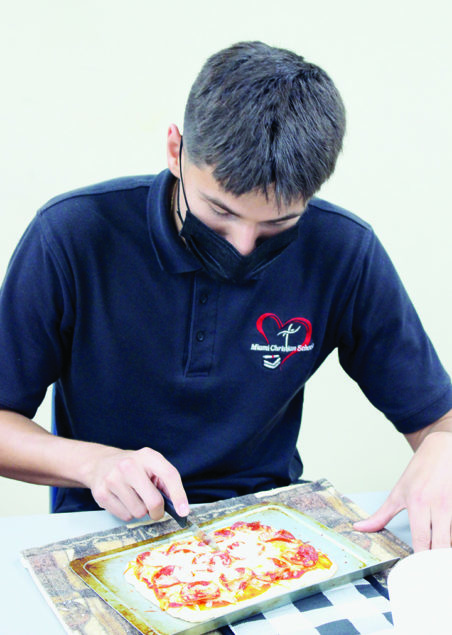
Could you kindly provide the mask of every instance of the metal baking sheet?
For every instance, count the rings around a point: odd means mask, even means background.
[[[278,529],[286,529],[305,542],[312,543],[315,548],[327,554],[339,567],[334,576],[322,582],[290,591],[284,590],[277,596],[262,602],[258,596],[253,604],[241,609],[236,607],[226,615],[198,623],[189,622],[173,617],[148,601],[133,587],[126,582],[123,575],[128,563],[144,550],[190,536],[190,532],[185,529],[120,548],[74,560],[70,564],[73,571],[104,600],[142,633],[150,635],[199,635],[290,602],[377,572],[393,565],[397,559],[382,562],[357,545],[305,514],[283,504],[265,504],[254,505],[199,525],[208,531],[225,527],[239,520],[247,522],[258,520]]]

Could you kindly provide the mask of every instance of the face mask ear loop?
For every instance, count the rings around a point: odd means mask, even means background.
[[[183,136],[181,139],[179,153],[180,179],[178,184],[177,199],[177,213],[182,224],[184,223],[181,215],[179,202],[180,198],[180,190],[179,183],[180,183],[182,187],[182,191],[187,211],[190,211],[185,191],[182,174],[182,156]]]
[[[176,212],[179,218],[182,225],[184,224],[184,223],[180,210],[179,200],[180,194],[180,183],[179,179],[177,184],[176,203]]]

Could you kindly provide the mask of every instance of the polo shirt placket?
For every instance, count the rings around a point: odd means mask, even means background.
[[[199,272],[194,275],[192,298],[191,322],[189,330],[188,351],[184,373],[186,377],[207,376],[211,371],[214,354],[219,288],[219,284],[209,278],[203,272]]]

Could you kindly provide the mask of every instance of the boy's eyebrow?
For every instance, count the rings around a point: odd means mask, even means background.
[[[230,208],[224,203],[216,198],[200,192],[199,193],[202,199],[222,209],[232,215],[237,217],[241,217],[241,215]],[[300,217],[305,210],[304,209],[299,212],[295,212],[264,222],[271,223],[278,223],[282,221],[289,220],[293,218]]]

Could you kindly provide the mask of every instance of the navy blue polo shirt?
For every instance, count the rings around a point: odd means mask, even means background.
[[[297,446],[305,382],[336,347],[344,370],[357,381],[369,400],[403,432],[412,432],[436,420],[452,407],[452,387],[389,259],[369,225],[347,211],[314,198],[299,222],[299,238],[256,279],[241,285],[217,282],[204,273],[178,237],[169,210],[173,177],[167,170],[156,176],[122,178],[56,197],[40,210],[28,228],[12,257],[0,295],[0,406],[33,417],[49,385],[55,384],[55,422],[58,435],[135,450],[147,446],[159,451],[180,470],[190,502],[202,502],[289,484],[303,473]],[[57,512],[98,508],[87,489],[59,488],[56,506]]]

